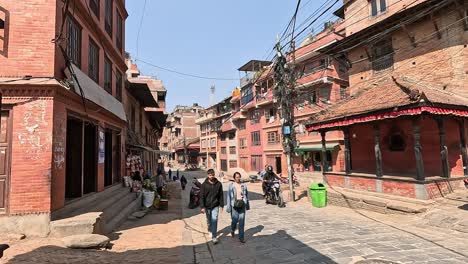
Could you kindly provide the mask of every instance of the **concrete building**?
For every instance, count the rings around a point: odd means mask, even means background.
[[[336,168],[323,174],[329,185],[422,199],[434,199],[463,186],[462,180],[468,176],[468,163],[466,142],[468,126],[467,60],[468,24],[466,18],[468,1],[409,1],[388,0],[384,1],[349,0],[335,13],[345,19],[346,37],[321,50],[321,52],[342,58],[349,68],[350,98],[330,108],[311,119],[307,130],[311,132],[318,131],[326,141],[326,132],[339,130],[344,133],[345,148],[343,149],[346,164],[343,169]]]
[[[171,153],[169,160],[165,162],[175,163],[174,165],[182,166],[186,163],[192,162],[198,163],[198,157],[199,145],[194,144],[193,140],[201,137],[200,128],[195,122],[203,113],[205,109],[197,104],[193,104],[192,106],[176,106],[173,112],[168,115],[166,128],[164,132],[162,144],[164,149],[169,150]],[[192,153],[191,156],[196,155],[197,162],[195,162],[193,158],[188,159],[187,154],[188,149]],[[186,142],[193,142],[189,144]]]

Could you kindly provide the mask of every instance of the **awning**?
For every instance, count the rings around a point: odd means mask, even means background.
[[[322,145],[318,143],[316,144],[308,144],[302,147],[296,149],[295,152],[298,154],[303,154],[304,152],[317,151],[321,151],[322,149]],[[340,145],[336,143],[328,143],[330,144],[326,144],[326,150],[332,150]]]
[[[91,101],[110,112],[122,120],[127,121],[125,112],[122,103],[115,98],[107,92],[94,81],[90,78],[75,65],[71,64],[72,69],[74,74],[73,76],[67,69],[66,71],[67,77],[71,78],[74,84],[73,87],[74,92],[81,96],[81,93],[79,87],[83,90],[83,96],[87,99]]]
[[[130,149],[142,151],[146,151],[162,155],[169,155],[172,153],[168,151],[154,149],[150,147],[141,145],[129,144],[128,143],[128,148]]]

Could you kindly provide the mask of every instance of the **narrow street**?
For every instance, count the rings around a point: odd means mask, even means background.
[[[177,195],[178,189],[171,197],[168,211],[152,211],[141,219],[130,219],[111,235],[112,249],[99,251],[91,250],[75,250],[64,248],[60,240],[46,239],[28,239],[16,243],[7,251],[2,263],[170,263],[259,263],[354,263],[359,260],[378,259],[393,261],[400,263],[466,263],[468,259],[463,250],[468,242],[468,238],[456,233],[442,232],[429,227],[417,226],[417,219],[396,215],[382,215],[375,213],[354,211],[350,209],[330,206],[323,209],[314,208],[302,201],[284,208],[266,204],[259,193],[260,184],[250,184],[251,210],[247,212],[246,227],[246,244],[242,244],[230,236],[229,215],[225,212],[221,214],[218,227],[220,240],[219,245],[213,245],[207,232],[204,215],[200,214],[198,209],[187,209],[189,191],[192,177],[203,178],[205,172],[190,172],[188,177],[189,185],[181,196]]]

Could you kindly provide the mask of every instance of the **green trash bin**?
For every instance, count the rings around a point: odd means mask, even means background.
[[[325,185],[321,183],[314,183],[309,187],[311,200],[313,206],[319,208],[325,207],[327,202],[327,191]]]

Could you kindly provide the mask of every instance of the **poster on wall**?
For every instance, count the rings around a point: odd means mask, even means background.
[[[99,131],[99,148],[98,159],[98,163],[104,163],[105,159],[105,135],[103,131]]]

